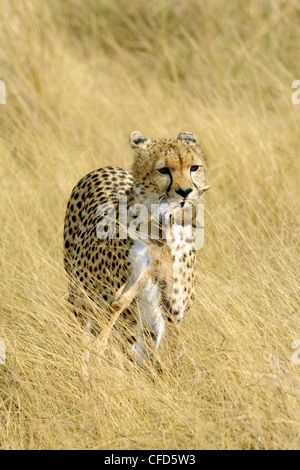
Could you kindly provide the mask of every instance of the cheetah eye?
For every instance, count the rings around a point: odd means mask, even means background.
[[[200,165],[194,165],[190,167],[190,171],[192,172],[196,172],[200,167]]]
[[[157,169],[158,172],[164,175],[166,174],[170,175],[170,170],[166,167],[162,167],[164,168]]]

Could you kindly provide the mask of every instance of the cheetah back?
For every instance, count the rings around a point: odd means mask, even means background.
[[[106,167],[94,171],[82,178],[74,188],[68,202],[64,227],[64,264],[70,280],[69,289],[70,293],[69,300],[74,306],[74,313],[77,314],[76,309],[87,311],[83,299],[82,291],[100,307],[113,301],[116,291],[129,279],[131,267],[128,257],[132,242],[128,239],[109,239],[101,240],[97,235],[96,230],[100,219],[96,209],[102,205],[108,203],[114,207],[118,218],[119,196],[127,196],[129,203],[132,198],[132,191],[133,181],[131,173],[121,168]]]

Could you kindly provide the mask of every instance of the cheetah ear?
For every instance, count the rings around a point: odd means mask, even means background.
[[[178,135],[177,140],[180,140],[186,142],[191,145],[199,145],[199,141],[198,140],[194,134],[190,132],[183,132]]]
[[[133,131],[130,135],[129,142],[131,146],[131,147],[135,148],[139,147],[137,148],[145,149],[147,145],[150,141],[150,139],[148,139],[139,131]]]

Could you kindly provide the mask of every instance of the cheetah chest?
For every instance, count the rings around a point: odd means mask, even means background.
[[[173,273],[172,296],[171,300],[172,312],[178,322],[181,322],[185,314],[191,306],[194,296],[194,285],[195,281],[194,270],[196,257],[195,250],[195,235],[193,231],[192,225],[185,226],[174,224],[167,235],[167,243],[171,253],[173,262]]]

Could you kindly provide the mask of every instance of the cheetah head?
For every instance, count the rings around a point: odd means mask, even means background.
[[[176,140],[168,139],[153,140],[146,138],[140,131],[133,131],[130,136],[130,144],[134,151],[134,161],[132,169],[135,185],[136,198],[141,202],[147,205],[155,204],[159,201],[163,200],[169,203],[175,201],[195,201],[210,187],[205,185],[205,176],[207,169],[199,142],[193,133],[187,132],[183,132],[179,134]]]

